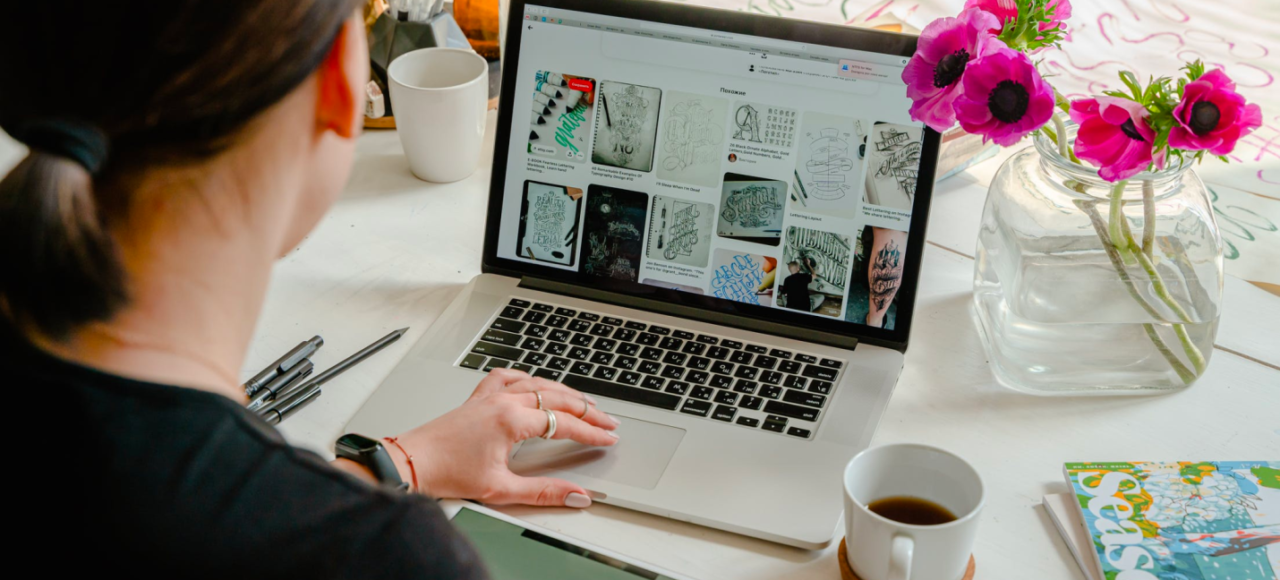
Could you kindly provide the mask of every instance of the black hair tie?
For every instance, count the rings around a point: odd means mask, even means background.
[[[31,148],[68,158],[80,164],[91,175],[97,175],[106,161],[108,150],[108,138],[104,132],[90,124],[63,119],[42,119],[26,122],[14,137]]]

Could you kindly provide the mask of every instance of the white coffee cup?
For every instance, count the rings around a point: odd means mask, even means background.
[[[930,446],[914,444],[893,444],[864,450],[850,461],[844,472],[847,559],[852,569],[863,580],[960,580],[965,573],[977,533],[980,513],[985,502],[985,487],[979,474],[969,463],[952,453]],[[870,511],[868,505],[875,501],[898,496],[908,496],[928,500],[944,507],[958,519],[938,525],[914,525],[897,522]]]
[[[392,107],[399,136],[413,175],[430,182],[447,183],[464,179],[473,173],[478,166],[484,137],[488,96],[488,64],[483,57],[469,50],[450,48],[425,48],[406,53],[395,59],[388,68]]]

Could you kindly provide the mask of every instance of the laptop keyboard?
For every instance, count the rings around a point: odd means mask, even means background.
[[[458,363],[462,367],[487,372],[495,368],[512,368],[562,383],[586,393],[810,440],[844,365],[843,361],[637,321],[514,298],[497,315]]]

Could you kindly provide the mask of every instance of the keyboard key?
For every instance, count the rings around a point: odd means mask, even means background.
[[[545,322],[546,325],[552,328],[562,328],[569,322],[569,318],[558,315],[554,315],[547,318]]]
[[[616,340],[605,338],[598,338],[591,347],[597,350],[609,352],[613,351],[617,344]]]
[[[681,350],[681,352],[693,355],[701,355],[706,349],[706,345],[702,343],[689,341],[685,343],[684,347]]]
[[[611,363],[614,356],[613,354],[606,352],[600,352],[598,351],[591,355],[590,360],[591,363],[601,365],[607,365]]]
[[[543,366],[549,357],[547,354],[535,352],[530,352],[523,357],[522,362],[534,366]]]
[[[709,413],[712,405],[710,403],[691,399],[687,399],[681,409],[681,412],[699,416],[702,417],[706,417]]]
[[[498,357],[510,360],[519,360],[525,352],[517,348],[481,341],[476,343],[471,350],[471,352],[479,354]]]
[[[803,389],[806,383],[807,379],[793,375],[788,375],[784,382],[784,386],[790,388]]]
[[[636,339],[636,342],[645,346],[653,346],[662,340],[658,335],[642,331]]]
[[[773,413],[784,416],[807,421],[816,421],[819,412],[817,409],[775,401],[768,401],[765,406],[765,411],[769,413]]]
[[[526,300],[516,298],[512,298],[509,302],[509,305],[514,306],[520,308],[527,308],[531,306],[530,302]]]
[[[517,346],[522,337],[518,334],[497,330],[488,329],[484,334],[480,340],[507,346]]]
[[[497,358],[490,358],[482,370],[486,372],[499,368],[507,368],[511,363],[511,361]]]
[[[635,321],[628,321],[624,324],[625,328],[626,328],[638,331],[642,331],[646,330],[647,326],[646,324]]]
[[[592,364],[584,362],[576,362],[570,367],[569,372],[573,374],[588,376],[590,375],[594,367]]]
[[[546,366],[551,369],[557,371],[563,371],[568,368],[572,361],[566,358],[555,357],[548,362]]]
[[[522,331],[526,325],[526,323],[521,322],[504,318],[496,318],[491,327],[491,328],[508,332],[517,333]]]
[[[770,399],[778,399],[782,394],[783,388],[776,386],[770,386],[768,385],[762,388],[759,394],[763,397]]]
[[[590,335],[578,333],[580,334],[575,334],[569,343],[577,346],[584,347],[590,346],[594,340]]]
[[[715,346],[707,350],[706,356],[712,359],[719,360],[724,360],[730,354],[730,350],[721,346]]]
[[[685,375],[684,379],[690,383],[700,385],[705,383],[709,376],[705,371],[692,370]]]
[[[635,357],[621,356],[620,354],[614,362],[613,367],[625,370],[633,370],[638,361]]]
[[[766,421],[771,422],[775,422],[785,424],[789,421],[786,417],[778,415],[767,415]]]
[[[678,352],[667,352],[662,360],[665,364],[674,365],[683,365],[689,356]]]
[[[577,316],[578,319],[584,320],[590,322],[597,322],[600,318],[600,316],[596,314],[587,312],[580,312]]]
[[[623,320],[619,318],[606,316],[602,319],[602,323],[614,326],[620,326],[623,324]]]
[[[594,378],[613,381],[620,371],[615,368],[604,366],[600,366],[590,375]]]
[[[667,350],[676,351],[680,349],[685,341],[672,337],[663,338],[659,346],[662,348]]]
[[[795,360],[801,363],[811,364],[819,362],[817,358],[813,356],[804,354],[796,354]]]
[[[618,381],[626,385],[633,386],[638,385],[642,377],[640,374],[632,371],[624,371],[618,376]]]
[[[568,330],[575,332],[588,332],[592,325],[587,321],[579,319],[576,319],[567,326]]]
[[[759,397],[747,395],[740,397],[739,406],[751,410],[760,410],[764,400]]]
[[[785,432],[785,423],[781,423],[772,421],[765,421],[762,427],[762,429],[769,431],[780,433]]]
[[[684,395],[690,387],[689,383],[678,381],[671,381],[667,383],[665,391],[669,393],[673,393],[679,395]]]
[[[749,380],[741,379],[734,384],[733,390],[741,393],[750,394],[754,394],[758,388],[758,383]]]
[[[779,384],[782,381],[784,374],[774,371],[766,371],[761,374],[760,378],[761,382],[768,384],[775,385]]]
[[[782,400],[790,403],[794,403],[813,407],[820,408],[825,404],[826,396],[797,390],[787,389],[783,396]]]
[[[715,373],[728,375],[732,374],[735,365],[731,363],[723,361],[718,361],[711,364],[710,370]]]
[[[840,361],[832,359],[823,358],[820,363],[821,366],[837,369],[841,368],[843,363]]]
[[[733,380],[731,377],[717,374],[712,376],[708,384],[713,387],[726,389],[733,385]]]
[[[807,439],[810,436],[811,432],[810,430],[804,429],[797,427],[791,427],[787,430],[787,434],[798,437]]]
[[[550,355],[555,356],[563,355],[567,352],[569,345],[562,343],[549,343],[544,352]]]
[[[676,365],[666,365],[660,373],[662,377],[673,379],[682,379],[685,369],[684,367]]]
[[[736,408],[724,405],[718,405],[711,417],[714,419],[727,422],[731,422],[736,414]]]
[[[524,309],[512,306],[507,306],[509,307],[504,308],[500,314],[501,317],[513,319],[518,319],[524,314]]]
[[[710,345],[717,345],[720,340],[716,337],[703,334],[699,334],[696,338],[698,342]]]
[[[562,380],[566,385],[585,393],[671,410],[676,410],[680,402],[679,396],[642,389],[632,388],[609,382],[578,375],[568,375]]]
[[[693,356],[685,363],[689,368],[701,371],[706,370],[710,367],[711,360],[703,357]]]
[[[567,330],[557,329],[559,330],[553,330],[547,337],[550,341],[562,343],[567,342],[573,335],[573,333]]]
[[[541,351],[545,346],[546,340],[530,337],[525,339],[521,345],[521,348],[534,351]]]
[[[640,345],[633,343],[624,343],[619,346],[617,351],[619,355],[630,356],[634,356],[640,351]]]
[[[536,311],[547,313],[550,313],[554,311],[554,307],[550,305],[544,304],[534,304],[531,308]]]
[[[755,418],[751,417],[744,416],[738,418],[736,422],[738,424],[753,428],[759,425],[759,420]]]
[[[555,314],[563,317],[572,318],[577,315],[577,311],[567,308],[563,307],[559,307],[555,309]]]
[[[666,336],[670,334],[670,329],[661,326],[651,325],[647,330],[651,333],[662,336]]]
[[[719,390],[721,391],[716,391],[715,402],[727,405],[732,405],[737,402],[739,395],[735,392]]]
[[[820,379],[830,381],[834,381],[837,375],[837,371],[827,367],[816,366],[811,364],[810,365],[806,365],[802,373],[805,377]]]
[[[613,338],[621,342],[629,342],[633,340],[637,334],[635,330],[623,328],[615,331]]]
[[[689,396],[696,399],[705,400],[710,400],[716,391],[708,387],[702,386],[694,386]]]
[[[527,336],[538,338],[542,338],[546,336],[550,329],[546,326],[538,325],[530,325],[523,334]]]
[[[753,355],[745,351],[740,350],[733,352],[728,361],[738,364],[748,364],[753,357]]]
[[[733,376],[737,378],[749,379],[752,380],[756,379],[759,372],[758,368],[746,366],[739,366]]]
[[[657,390],[661,389],[665,382],[663,378],[652,376],[648,376],[641,381],[640,386],[644,388],[653,389]]]
[[[521,318],[523,321],[537,324],[543,322],[547,316],[545,312],[534,310],[528,310]]]
[[[547,368],[540,368],[532,373],[534,377],[543,378],[550,380],[557,381],[559,380],[563,373],[559,371],[552,370]]]
[[[655,361],[646,361],[641,361],[637,371],[644,374],[655,375],[658,373],[661,368],[661,364]]]
[[[643,359],[653,361],[661,360],[663,354],[663,350],[653,347],[646,347],[641,352],[639,356]]]
[[[485,356],[477,354],[469,354],[464,357],[460,363],[459,363],[461,367],[473,369],[478,369],[482,368],[486,358]]]
[[[773,357],[781,359],[790,359],[792,355],[791,352],[780,349],[771,349],[769,353]]]
[[[752,353],[761,354],[767,354],[769,348],[759,345],[745,345],[745,350]]]
[[[818,393],[824,395],[829,395],[832,389],[833,385],[831,382],[819,380],[814,380],[808,390],[811,392]]]
[[[802,367],[801,363],[794,361],[783,361],[778,365],[778,370],[781,372],[791,374],[798,373]]]
[[[521,371],[527,373],[531,373],[535,367],[524,363],[515,363],[510,366],[511,369]]]
[[[743,343],[737,341],[729,340],[723,340],[720,345],[732,350],[739,350],[743,348]]]
[[[757,357],[753,363],[753,366],[763,369],[772,369],[777,363],[778,359],[774,357],[763,355]]]
[[[570,359],[581,361],[585,360],[590,357],[591,353],[589,349],[582,347],[573,347],[567,355]]]
[[[602,323],[593,324],[589,334],[599,337],[607,337],[611,336],[615,327]]]

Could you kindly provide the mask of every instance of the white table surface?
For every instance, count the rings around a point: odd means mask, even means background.
[[[1067,491],[1060,472],[1063,461],[1166,459],[1280,459],[1280,299],[1234,277],[1227,282],[1223,322],[1208,373],[1192,388],[1179,394],[1151,397],[1085,398],[1037,398],[998,387],[989,371],[969,313],[974,242],[985,191],[980,172],[994,172],[1000,161],[995,159],[936,186],[915,322],[902,376],[873,444],[909,441],[945,446],[972,461],[986,480],[989,494],[975,553],[978,579],[1079,579],[1083,577],[1039,504],[1044,493]],[[319,333],[327,344],[313,359],[322,369],[394,328],[411,326],[404,339],[330,383],[322,397],[281,426],[289,440],[327,455],[346,422],[469,279],[479,273],[494,125],[492,113],[482,167],[467,180],[446,186],[423,183],[410,175],[395,131],[371,131],[360,138],[355,170],[343,196],[309,238],[279,263],[244,370],[246,377],[298,342]],[[597,503],[589,509],[503,508],[507,513],[701,579],[758,578],[839,579],[835,545],[823,551],[805,551]],[[7,170],[23,153],[9,141],[0,138],[0,169]]]

